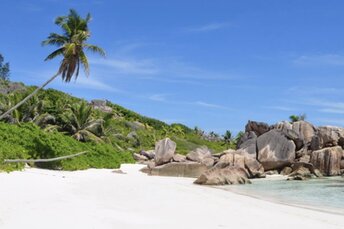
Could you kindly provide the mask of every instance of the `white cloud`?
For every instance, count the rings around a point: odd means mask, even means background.
[[[221,105],[209,103],[201,101],[196,101],[198,102],[194,102],[193,104],[199,106],[210,108],[220,109],[229,110],[234,110],[227,107]]]
[[[155,58],[145,59],[122,57],[116,57],[118,58],[104,59],[91,59],[90,63],[96,66],[104,68],[105,67],[110,71],[109,74],[116,74],[118,77],[121,74],[126,75],[130,75],[140,79],[155,80],[159,81],[164,80],[172,80],[189,79],[191,83],[196,82],[197,84],[199,80],[231,80],[235,78],[243,78],[227,73],[210,71],[181,61],[174,58]]]
[[[120,90],[111,86],[110,85],[103,82],[99,79],[88,77],[78,77],[77,81],[74,82],[76,83],[70,83],[71,86],[75,87],[86,88],[95,90],[99,90],[113,92],[120,92]]]
[[[164,102],[162,101],[166,101],[166,94],[156,94],[152,95],[148,97],[150,100]]]
[[[201,26],[193,27],[186,28],[185,31],[190,32],[206,32],[218,30],[222,29],[229,26],[231,24],[227,23],[210,23]]]
[[[301,56],[293,60],[293,63],[297,65],[310,66],[344,66],[344,55],[332,54],[325,54],[321,55],[307,55]]]
[[[130,74],[141,74],[145,75],[146,74],[150,75],[158,73],[159,71],[155,65],[154,64],[152,60],[144,59],[139,60],[119,59],[91,59],[89,63],[100,66],[104,66],[109,67],[119,73]]]
[[[264,106],[266,107],[262,107],[264,108],[276,110],[285,111],[295,111],[295,109],[291,107],[285,106]]]
[[[320,87],[302,86],[304,87],[299,86],[295,86],[288,89],[287,92],[290,95],[303,95],[301,96],[310,95],[308,96],[315,95],[336,95],[344,93],[344,92],[342,89],[333,87]]]
[[[327,113],[344,114],[344,103],[342,102],[335,102],[323,100],[315,99],[310,99],[305,102],[305,105],[315,106],[318,107],[318,111],[321,112]]]

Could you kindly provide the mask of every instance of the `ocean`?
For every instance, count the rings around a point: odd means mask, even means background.
[[[233,185],[222,187],[226,190],[245,195],[269,201],[313,209],[332,213],[344,215],[344,177],[327,177],[325,178],[310,179],[305,181],[289,181],[278,179],[252,179],[252,184],[244,185]]]

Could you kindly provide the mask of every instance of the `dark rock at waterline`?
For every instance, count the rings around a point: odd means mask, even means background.
[[[251,183],[249,180],[245,170],[243,168],[234,166],[229,166],[231,167],[221,168],[212,168],[206,171],[195,181],[194,182],[195,184],[208,185],[212,185],[243,184],[247,184]]]
[[[313,164],[316,169],[319,169],[322,174],[326,176],[331,176],[340,175],[341,173],[340,169],[341,163],[341,159],[343,151],[341,147],[339,146],[335,146],[337,147],[332,147],[321,149],[322,150],[313,151],[311,155],[311,164]]]
[[[144,168],[143,171],[144,172],[150,175],[157,176],[165,176],[182,177],[186,177],[197,178],[198,177],[208,169],[206,165],[200,163],[187,161],[189,162],[173,162],[166,164],[149,168],[149,167]]]
[[[249,178],[260,178],[265,177],[264,169],[262,165],[255,159],[245,152],[239,150],[237,151],[236,151],[224,154],[219,160],[215,166],[217,168],[224,168],[232,166],[239,167],[245,169],[246,173],[247,173]]]

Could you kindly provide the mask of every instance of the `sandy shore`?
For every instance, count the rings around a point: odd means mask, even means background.
[[[313,228],[344,228],[343,216],[329,214],[301,208],[277,204],[216,189],[191,184],[194,179],[165,177],[151,177],[138,172],[140,165],[123,165],[122,169],[126,174],[113,173],[112,170],[97,170],[93,169],[85,171],[67,172],[31,169],[22,172],[4,173],[0,174],[0,229],[12,228],[59,229],[75,228],[86,229],[90,228],[99,229],[114,228],[118,229],[133,228],[179,229],[222,228],[279,228]]]

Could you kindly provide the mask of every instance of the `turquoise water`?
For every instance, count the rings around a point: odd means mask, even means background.
[[[238,193],[258,198],[280,203],[316,209],[317,210],[325,211],[344,215],[344,178],[340,177],[332,177],[330,178],[312,179],[305,181],[268,180],[264,179],[253,179],[251,185],[234,185],[225,187],[225,189]]]

